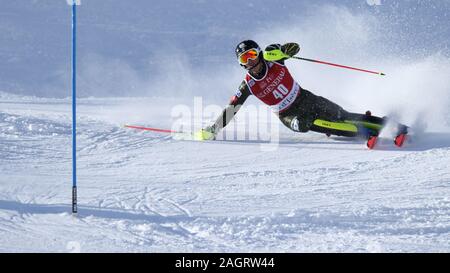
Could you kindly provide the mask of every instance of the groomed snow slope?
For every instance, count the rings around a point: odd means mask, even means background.
[[[279,147],[268,152],[261,148],[264,141],[227,140],[206,142],[178,141],[165,134],[142,132],[124,128],[119,123],[111,121],[112,113],[125,115],[123,105],[157,103],[161,109],[170,107],[170,103],[159,98],[135,99],[81,99],[79,107],[79,182],[79,216],[71,216],[71,145],[70,101],[65,99],[47,99],[15,96],[3,93],[0,103],[0,251],[27,252],[103,251],[110,252],[313,252],[449,252],[450,233],[450,132],[425,133],[402,149],[394,148],[390,141],[382,142],[377,150],[368,151],[362,141],[331,138],[314,133],[298,134],[282,131]]]

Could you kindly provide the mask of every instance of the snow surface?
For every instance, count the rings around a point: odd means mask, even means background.
[[[205,252],[219,251],[254,252],[385,252],[449,252],[450,230],[450,133],[426,133],[422,138],[400,150],[388,142],[373,151],[366,150],[362,141],[330,139],[318,134],[284,134],[277,149],[268,152],[260,148],[263,142],[234,140],[210,142],[176,141],[165,134],[130,130],[108,121],[109,112],[119,111],[123,103],[130,104],[134,99],[81,99],[79,107],[79,149],[78,153],[79,193],[79,216],[70,215],[71,205],[70,101],[53,99],[9,99],[1,99],[0,126],[0,172],[0,250],[24,252],[68,251],[77,250],[89,252],[108,251],[182,252],[186,251]]]
[[[364,1],[318,1],[314,5],[290,0],[273,8],[270,1],[248,1],[243,7],[241,1],[156,1],[149,6],[148,1],[82,1],[79,11],[78,186],[79,215],[71,215],[72,172],[71,149],[70,49],[70,9],[64,2],[31,0],[2,3],[0,22],[0,238],[0,252],[450,252],[450,91],[449,26],[444,24],[450,14],[448,1],[394,1],[373,6]],[[414,135],[402,150],[394,147],[387,131],[376,150],[367,150],[363,140],[331,137],[314,133],[296,134],[283,127],[252,97],[217,141],[198,142],[174,139],[171,135],[123,128],[124,123],[170,129],[178,123],[189,128],[209,124],[236,89],[245,73],[234,60],[233,47],[244,38],[253,38],[262,43],[297,41],[302,47],[302,56],[380,70],[388,75],[383,78],[313,64],[288,61],[288,67],[303,87],[337,102],[349,111],[362,112],[369,109],[378,116],[389,115],[413,127]],[[260,12],[249,30],[247,8]],[[273,10],[287,13],[282,19],[271,16]],[[269,143],[274,132],[280,142]],[[243,139],[235,137],[243,132],[247,134]],[[258,138],[251,137],[257,131]]]

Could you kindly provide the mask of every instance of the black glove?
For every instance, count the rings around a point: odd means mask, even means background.
[[[292,57],[298,53],[300,49],[300,46],[296,43],[285,43],[287,44],[283,44],[281,47],[282,52],[291,57]]]

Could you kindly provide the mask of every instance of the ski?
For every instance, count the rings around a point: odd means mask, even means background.
[[[398,147],[402,147],[404,143],[407,138],[408,131],[408,127],[404,125],[400,124],[399,124],[397,129],[397,133],[394,139],[394,144]]]
[[[377,142],[378,138],[378,136],[374,135],[372,137],[371,135],[368,139],[366,144],[369,149],[373,149],[375,146]]]
[[[402,133],[402,134],[397,135],[394,140],[394,144],[398,147],[402,147],[407,137],[407,134],[406,133]]]
[[[397,134],[395,138],[394,139],[394,144],[398,147],[402,147],[404,144],[407,138],[408,131],[408,127],[404,125],[400,124],[399,123]]]
[[[407,126],[402,124],[398,124],[397,132],[394,138],[394,145],[400,148],[404,146],[405,141],[407,140],[408,128]],[[376,145],[378,139],[378,135],[373,135],[368,137],[367,143],[367,147],[370,149],[374,149]]]

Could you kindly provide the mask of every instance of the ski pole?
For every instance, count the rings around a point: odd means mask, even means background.
[[[184,135],[186,140],[197,140],[195,141],[211,140],[209,139],[205,138],[205,133],[204,129],[194,133],[190,132],[177,131],[165,129],[156,128],[139,126],[129,125],[124,125],[124,127],[129,128],[141,130],[157,132],[174,134],[175,135]]]
[[[317,60],[305,58],[293,56],[292,58],[300,60],[302,60],[317,63],[334,66],[342,68],[350,69],[358,71],[364,72],[381,75],[382,76],[383,76],[387,75],[381,72],[371,71],[369,70],[352,67],[328,62]]]
[[[164,129],[155,128],[139,126],[125,125],[124,126],[124,127],[129,128],[142,130],[158,132],[167,133],[184,133],[182,132],[172,130]]]

